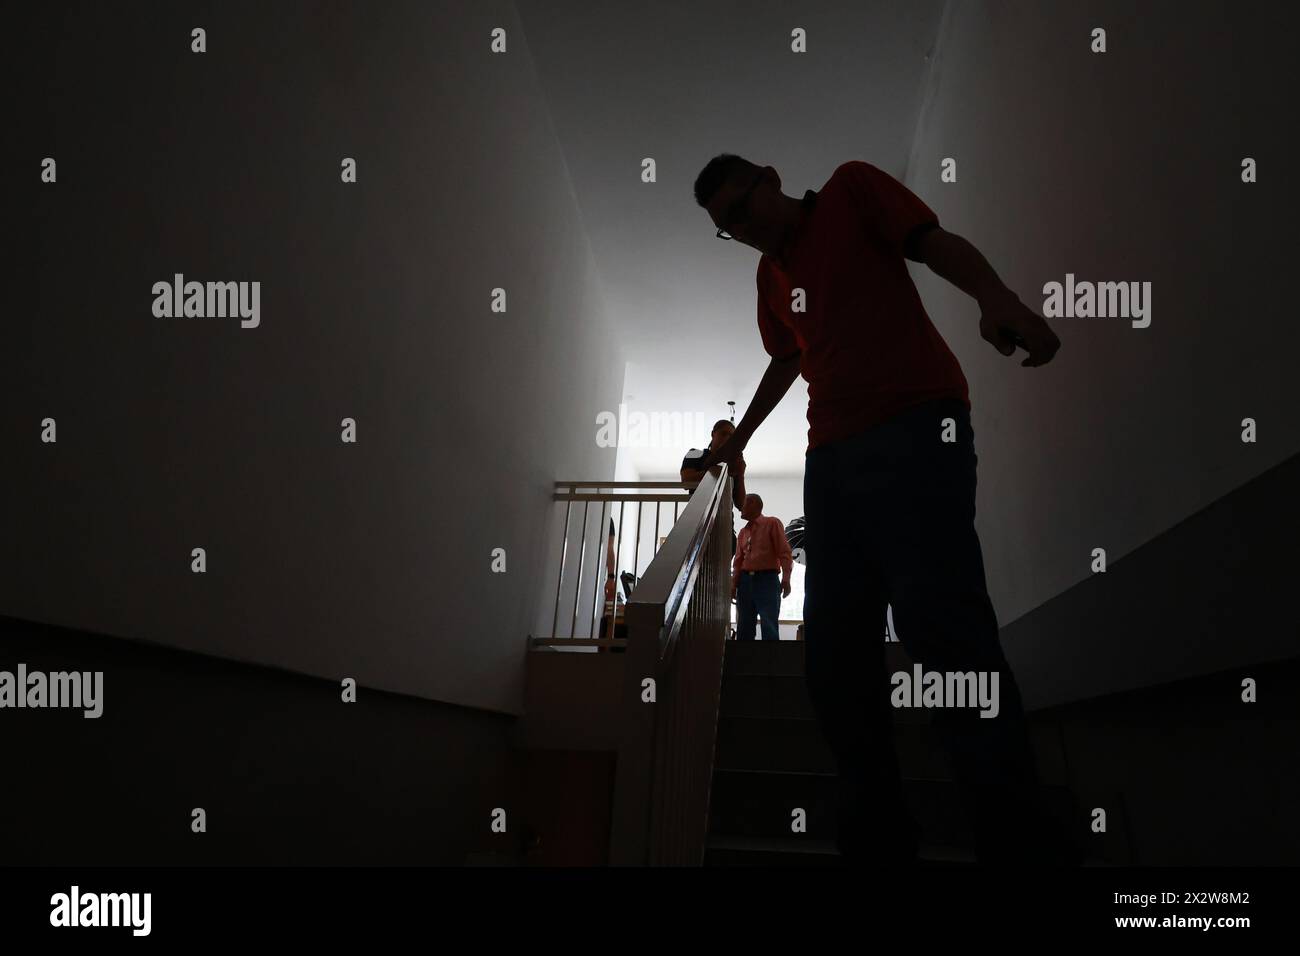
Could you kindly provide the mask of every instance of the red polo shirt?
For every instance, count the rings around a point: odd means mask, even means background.
[[[801,373],[809,385],[809,448],[853,435],[913,405],[938,398],[957,398],[969,405],[968,385],[958,362],[927,315],[904,261],[904,245],[923,225],[938,222],[936,214],[902,184],[878,168],[858,160],[839,165],[820,192],[808,191],[803,199],[810,212],[787,248],[784,268],[764,253],[757,269],[758,325],[766,352],[781,359],[801,350]],[[793,311],[795,287],[804,289],[804,312]]]

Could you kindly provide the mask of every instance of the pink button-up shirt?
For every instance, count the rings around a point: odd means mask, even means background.
[[[733,562],[733,583],[738,581],[740,573],[744,571],[780,570],[786,578],[792,573],[792,552],[785,534],[782,521],[774,516],[762,515],[756,519],[747,523],[739,532],[736,552]]]

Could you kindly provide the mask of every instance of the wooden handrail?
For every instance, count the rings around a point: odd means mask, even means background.
[[[652,481],[624,482],[595,480],[597,481],[556,481],[554,485],[557,491],[562,488],[624,488],[629,489],[652,488],[695,488],[700,482],[664,481]]]
[[[660,481],[638,482],[596,481],[567,481],[554,483],[553,501],[594,501],[681,502],[687,501],[700,482]],[[579,488],[597,489],[594,491],[578,491]],[[678,492],[673,495],[669,490]]]
[[[660,659],[666,659],[670,654],[686,608],[686,598],[691,592],[700,569],[700,559],[709,533],[712,529],[729,476],[725,464],[718,475],[706,474],[686,508],[671,530],[667,539],[628,602],[627,616],[633,616],[637,604],[648,606],[647,622],[661,612]]]
[[[729,596],[730,507],[730,479],[725,465],[715,474],[706,474],[630,598],[625,611],[628,635],[623,694],[624,718],[616,771],[610,853],[610,863],[625,865],[664,863],[695,864],[702,863]],[[654,686],[655,700],[647,701],[648,686]]]
[[[598,501],[621,502],[673,502],[682,503],[689,500],[689,494],[668,494],[664,493],[631,495],[626,494],[593,492],[556,492],[552,499],[558,501]]]

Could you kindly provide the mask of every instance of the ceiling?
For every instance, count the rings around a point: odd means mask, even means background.
[[[606,307],[630,359],[624,390],[627,410],[711,420],[728,417],[727,400],[736,401],[736,419],[744,412],[767,363],[756,329],[755,273],[759,254],[747,245],[717,241],[708,214],[694,202],[692,187],[698,172],[716,153],[733,152],[777,169],[787,196],[821,187],[837,165],[851,159],[868,160],[902,179],[913,136],[928,61],[944,2],[776,2],[772,0],[669,0],[593,4],[588,0],[515,0],[589,237]],[[801,378],[751,441],[746,456],[750,475],[800,475],[806,442],[806,389]],[[632,464],[644,479],[676,474],[684,448],[672,441],[630,450]],[[792,29],[805,29],[808,53],[790,52]],[[641,182],[642,159],[656,161],[657,183]],[[707,431],[687,444],[707,444]]]

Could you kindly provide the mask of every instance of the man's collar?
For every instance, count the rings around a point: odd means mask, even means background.
[[[808,227],[808,221],[813,213],[819,194],[814,190],[808,189],[800,202],[803,213],[803,219],[796,228],[785,251],[787,253],[801,242]],[[786,267],[780,261],[773,259],[777,266],[784,271]]]

